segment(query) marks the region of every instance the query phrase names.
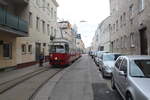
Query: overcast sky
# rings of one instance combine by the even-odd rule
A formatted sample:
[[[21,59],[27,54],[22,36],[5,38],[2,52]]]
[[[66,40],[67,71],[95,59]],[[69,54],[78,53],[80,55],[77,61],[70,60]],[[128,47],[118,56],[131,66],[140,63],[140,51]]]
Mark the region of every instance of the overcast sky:
[[[99,23],[107,17],[109,16],[109,0],[57,0],[58,4],[59,2],[58,13],[58,18],[61,19],[68,20],[72,24],[76,24],[78,28],[78,33],[80,33],[82,37],[83,42],[84,42],[86,47],[89,47],[91,45],[92,39],[95,33],[97,27]],[[82,23],[79,21],[84,20],[88,22],[82,22]]]

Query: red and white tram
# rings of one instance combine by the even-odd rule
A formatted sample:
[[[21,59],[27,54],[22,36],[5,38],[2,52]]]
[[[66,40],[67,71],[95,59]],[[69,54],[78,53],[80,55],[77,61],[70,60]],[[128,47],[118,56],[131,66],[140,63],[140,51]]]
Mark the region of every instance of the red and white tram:
[[[70,47],[72,46],[70,46],[68,41],[64,40],[53,40],[53,41],[50,46],[50,58],[49,62],[52,66],[54,65],[58,65],[63,66],[71,64],[71,63],[80,57],[80,52],[79,54],[76,50],[76,48],[74,49]]]

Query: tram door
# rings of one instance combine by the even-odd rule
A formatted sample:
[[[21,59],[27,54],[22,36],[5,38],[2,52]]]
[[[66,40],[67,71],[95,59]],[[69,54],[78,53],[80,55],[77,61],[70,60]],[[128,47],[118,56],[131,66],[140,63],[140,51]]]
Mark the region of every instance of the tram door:
[[[40,60],[39,59],[39,57],[41,52],[40,48],[41,50],[41,44],[40,43],[36,43],[36,52],[35,50],[36,55],[35,58],[36,56],[36,61]]]
[[[69,53],[69,45],[67,44],[65,44],[65,52],[68,53]]]

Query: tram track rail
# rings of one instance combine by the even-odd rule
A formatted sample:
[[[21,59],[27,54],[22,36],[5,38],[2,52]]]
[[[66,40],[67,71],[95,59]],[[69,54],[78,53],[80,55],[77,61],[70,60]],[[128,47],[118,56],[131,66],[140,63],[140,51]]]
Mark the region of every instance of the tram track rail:
[[[9,90],[10,89],[18,85],[19,84],[20,84],[29,79],[35,76],[48,70],[48,68],[43,68],[36,70],[28,73],[24,75],[16,77],[16,78],[6,81],[2,83],[0,83],[0,94],[2,94]]]
[[[34,100],[34,98],[43,86],[48,83],[50,79],[51,79],[60,72],[64,70],[62,69],[56,72],[52,75],[40,85],[39,86],[32,94],[29,98],[28,100]]]
[[[14,85],[9,85],[8,83],[5,87],[5,85],[2,85],[6,88],[2,89],[1,88],[3,86],[0,86],[0,92],[1,92],[0,95],[0,99],[5,100],[34,100],[34,99],[41,89],[41,88],[47,84],[50,80],[51,79],[55,76],[60,72],[64,70],[64,68],[51,68],[47,69],[49,68],[46,69],[38,72],[34,75],[33,75],[26,79],[18,81],[19,82],[15,83],[14,84],[10,81],[11,82],[9,83]]]

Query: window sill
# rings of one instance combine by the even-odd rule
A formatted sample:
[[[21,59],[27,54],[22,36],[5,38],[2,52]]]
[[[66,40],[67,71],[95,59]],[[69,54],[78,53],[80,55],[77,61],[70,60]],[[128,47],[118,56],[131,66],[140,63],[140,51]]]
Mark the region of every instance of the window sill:
[[[28,54],[32,54],[32,52],[28,52]]]
[[[9,57],[4,57],[4,60],[11,60],[13,58]]]
[[[22,52],[22,55],[25,55],[26,53],[27,52]]]

